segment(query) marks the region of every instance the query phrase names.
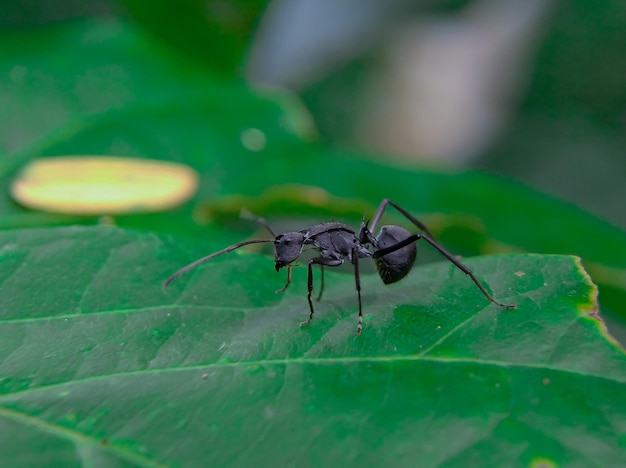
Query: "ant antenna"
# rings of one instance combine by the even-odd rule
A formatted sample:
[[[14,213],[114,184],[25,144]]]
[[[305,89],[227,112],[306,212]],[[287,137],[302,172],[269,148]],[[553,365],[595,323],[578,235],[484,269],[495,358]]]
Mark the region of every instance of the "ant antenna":
[[[237,243],[230,246],[224,249],[197,260],[175,272],[163,284],[163,290],[166,290],[170,283],[184,274],[204,263],[223,254],[228,253],[243,246],[256,243],[274,243],[275,239],[257,239],[255,240],[250,240]]]
[[[276,235],[271,228],[266,220],[263,218],[255,215],[246,209],[242,207],[240,214],[241,218],[242,218],[256,222],[265,228],[272,236],[276,237]]]

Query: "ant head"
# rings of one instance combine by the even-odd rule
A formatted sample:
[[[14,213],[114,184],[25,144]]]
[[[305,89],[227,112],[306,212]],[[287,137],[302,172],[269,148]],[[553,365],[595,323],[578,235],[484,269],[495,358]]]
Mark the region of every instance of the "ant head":
[[[416,259],[417,251],[416,243],[413,242],[408,245],[380,257],[375,258],[376,265],[379,275],[385,284],[395,283],[406,276],[412,268]],[[376,239],[376,245],[375,250],[381,250],[399,243],[412,235],[409,231],[399,226],[392,225],[388,225],[382,227]]]
[[[277,235],[274,241],[275,251],[275,267],[277,271],[296,260],[301,255],[305,239],[305,235],[300,232],[288,232],[288,233]]]

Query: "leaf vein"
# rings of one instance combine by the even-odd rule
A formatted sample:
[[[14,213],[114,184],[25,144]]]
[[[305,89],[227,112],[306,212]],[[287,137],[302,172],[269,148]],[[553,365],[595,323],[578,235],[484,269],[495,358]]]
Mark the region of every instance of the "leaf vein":
[[[316,364],[320,365],[374,362],[382,363],[389,362],[433,362],[450,365],[471,364],[508,368],[531,369],[564,373],[586,377],[600,378],[622,384],[626,384],[626,376],[617,377],[585,372],[577,370],[553,367],[542,364],[503,362],[495,360],[484,360],[472,358],[453,358],[429,357],[418,354],[407,356],[387,356],[379,357],[373,356],[369,357],[363,356],[332,358],[316,358],[308,357],[304,358],[237,361],[233,362],[224,361],[171,368],[161,368],[145,369],[113,373],[88,377],[65,382],[60,382],[16,391],[0,396],[0,404],[4,401],[11,401],[13,396],[32,393],[53,388],[62,388],[86,382],[107,380],[111,378],[148,375],[153,374],[171,372],[197,371],[217,368],[236,367],[246,368],[252,366]]]

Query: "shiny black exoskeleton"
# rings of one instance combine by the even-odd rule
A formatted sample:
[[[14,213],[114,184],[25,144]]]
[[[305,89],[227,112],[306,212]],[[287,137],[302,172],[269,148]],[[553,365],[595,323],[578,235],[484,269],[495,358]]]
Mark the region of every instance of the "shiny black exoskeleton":
[[[309,319],[300,326],[305,326],[311,323],[314,313],[313,303],[311,297],[313,289],[313,265],[319,265],[322,271],[320,292],[317,299],[321,298],[324,286],[324,266],[340,266],[346,259],[353,265],[359,310],[356,334],[360,336],[362,329],[362,314],[359,258],[374,258],[379,275],[385,284],[395,283],[405,277],[413,267],[417,254],[417,240],[424,239],[472,280],[489,301],[505,309],[511,309],[516,307],[498,302],[486,290],[469,269],[434,240],[427,227],[404,209],[386,198],[381,203],[371,223],[371,230],[368,222],[363,221],[358,234],[346,224],[338,222],[328,222],[315,225],[307,229],[276,235],[263,218],[246,215],[266,228],[275,239],[259,239],[240,242],[198,260],[177,271],[164,282],[164,289],[177,278],[201,264],[246,245],[257,243],[274,243],[275,266],[276,272],[287,266],[288,272],[286,284],[278,292],[285,291],[291,282],[293,262],[301,256],[307,245],[321,254],[308,260],[308,293],[307,297],[310,311]],[[424,233],[412,233],[402,227],[394,225],[382,226],[376,236],[372,235],[389,204],[396,209]]]

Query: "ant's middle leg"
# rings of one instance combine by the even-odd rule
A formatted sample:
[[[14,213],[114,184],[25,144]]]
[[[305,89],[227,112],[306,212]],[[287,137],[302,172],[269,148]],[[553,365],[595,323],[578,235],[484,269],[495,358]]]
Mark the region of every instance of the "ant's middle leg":
[[[320,263],[320,274],[321,272],[320,281],[320,287],[319,292],[315,300],[319,302],[321,299],[323,294],[325,283],[324,265]]]
[[[300,323],[300,326],[308,326],[311,322],[313,318],[314,312],[313,303],[311,298],[313,289],[313,272],[312,268],[313,264],[317,264],[321,266],[338,266],[343,263],[343,259],[336,259],[321,257],[317,257],[309,260],[308,265],[308,283],[307,281],[308,291],[307,298],[310,310],[309,320]]]

